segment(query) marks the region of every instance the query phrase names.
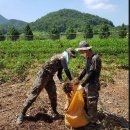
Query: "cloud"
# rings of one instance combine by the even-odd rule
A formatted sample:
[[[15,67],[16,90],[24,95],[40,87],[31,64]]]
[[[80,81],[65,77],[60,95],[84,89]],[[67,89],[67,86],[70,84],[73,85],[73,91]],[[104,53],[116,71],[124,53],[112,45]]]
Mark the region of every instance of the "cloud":
[[[89,9],[97,10],[98,9],[110,10],[114,10],[115,9],[115,5],[111,4],[108,0],[83,0]]]

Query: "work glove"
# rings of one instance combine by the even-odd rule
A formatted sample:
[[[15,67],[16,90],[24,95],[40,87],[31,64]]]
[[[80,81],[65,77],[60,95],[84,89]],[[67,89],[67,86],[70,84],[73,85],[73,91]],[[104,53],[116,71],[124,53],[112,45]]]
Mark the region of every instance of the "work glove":
[[[84,87],[80,84],[77,89],[78,90],[85,90],[83,91],[87,92],[87,87]]]
[[[84,89],[81,84],[80,84],[77,89],[78,90],[83,90]]]
[[[68,83],[64,83],[63,86],[63,91],[67,94],[71,94],[72,88],[71,84],[67,82]]]
[[[77,89],[78,90],[83,90],[83,97],[86,98],[87,94],[87,87],[82,87],[82,85],[79,85]]]

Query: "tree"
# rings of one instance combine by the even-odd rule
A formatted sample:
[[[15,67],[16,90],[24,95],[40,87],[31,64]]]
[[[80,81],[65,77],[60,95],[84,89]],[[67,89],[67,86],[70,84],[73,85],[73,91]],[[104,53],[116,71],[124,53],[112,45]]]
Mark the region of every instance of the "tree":
[[[3,34],[1,30],[0,31],[0,41],[4,41],[5,40],[5,36]]]
[[[33,30],[37,31],[41,31],[50,32],[50,27],[54,27],[53,26],[54,23],[57,28],[58,26],[58,31],[61,33],[65,32],[68,27],[72,25],[73,25],[73,29],[77,32],[81,29],[83,25],[87,23],[94,27],[98,26],[96,25],[102,26],[100,25],[104,22],[112,27],[114,26],[112,22],[106,19],[102,18],[98,16],[92,15],[87,13],[83,13],[76,10],[70,9],[61,9],[61,10],[54,12],[49,13],[45,16],[39,19],[34,22],[30,23],[31,26]]]
[[[57,39],[58,39],[60,38],[60,34],[57,27],[54,25],[51,30],[50,33],[50,38],[54,40]]]
[[[107,24],[103,24],[100,30],[99,36],[101,39],[104,38],[108,38],[110,34],[109,30],[109,26]]]
[[[11,27],[8,32],[8,33],[10,40],[15,41],[19,39],[19,36],[20,34],[17,29],[14,28],[16,27]]]
[[[85,25],[85,27],[83,31],[84,32],[84,36],[83,34],[84,38],[87,38],[85,39],[89,38],[93,38],[93,31],[89,24],[87,25]]]
[[[124,24],[123,23],[121,27],[120,27],[118,35],[119,35],[119,38],[125,38],[127,34],[127,32],[126,28]]]
[[[76,34],[72,26],[71,26],[67,28],[66,31],[66,38],[69,39],[75,39],[76,38]]]
[[[33,33],[29,25],[30,24],[27,24],[24,30],[25,35],[25,39],[29,41],[29,40],[33,40]]]

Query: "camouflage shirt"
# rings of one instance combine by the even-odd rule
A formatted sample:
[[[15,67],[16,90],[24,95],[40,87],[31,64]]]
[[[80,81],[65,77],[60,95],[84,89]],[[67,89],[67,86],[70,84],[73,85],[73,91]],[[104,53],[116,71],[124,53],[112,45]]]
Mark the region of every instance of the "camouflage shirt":
[[[62,72],[63,68],[66,74],[70,81],[71,79],[72,81],[72,78],[69,70],[68,67],[66,60],[63,55],[64,54],[58,54],[53,56],[49,59],[49,60],[44,63],[42,67],[44,70],[45,72],[46,70],[47,74],[51,75],[49,76],[54,76],[55,73],[58,72],[57,77],[58,75],[59,80],[62,80]]]
[[[101,70],[101,60],[98,54],[94,54],[94,55],[91,56],[93,57],[88,57],[87,60],[86,65],[84,69],[78,79],[80,80],[87,74],[86,80],[82,83],[83,88],[87,83],[90,84],[94,84],[99,83],[99,79]]]

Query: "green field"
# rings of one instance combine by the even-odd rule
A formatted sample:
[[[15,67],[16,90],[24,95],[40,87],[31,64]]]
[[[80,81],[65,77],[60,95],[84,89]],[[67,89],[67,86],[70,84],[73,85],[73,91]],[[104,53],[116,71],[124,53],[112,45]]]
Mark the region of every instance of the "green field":
[[[15,42],[7,41],[0,42],[0,83],[2,83],[8,81],[12,81],[25,80],[25,78],[29,75],[30,75],[34,76],[37,72],[41,65],[50,57],[55,54],[63,52],[66,49],[70,47],[76,48],[81,40],[84,40],[82,39],[78,38],[74,40],[68,40],[64,39],[58,40],[37,40],[29,41],[19,40]],[[94,38],[87,40],[92,47],[93,45],[93,50],[101,55],[103,67],[101,75],[101,79],[104,80],[110,80],[114,79],[112,77],[113,73],[115,73],[117,68],[129,69],[128,68],[128,39],[119,39],[113,38],[105,39]],[[78,74],[82,71],[85,62],[84,58],[77,53],[77,58],[72,60],[69,65],[70,71],[71,71],[73,76],[77,78]]]

